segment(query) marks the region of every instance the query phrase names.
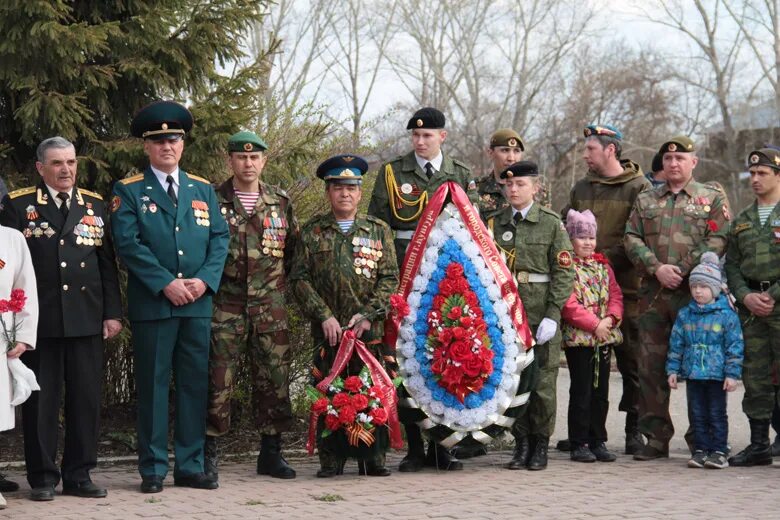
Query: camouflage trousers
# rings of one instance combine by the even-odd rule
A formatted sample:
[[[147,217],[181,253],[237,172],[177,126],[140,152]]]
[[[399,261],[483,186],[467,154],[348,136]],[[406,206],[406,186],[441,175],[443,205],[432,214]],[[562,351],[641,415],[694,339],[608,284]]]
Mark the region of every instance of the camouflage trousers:
[[[644,281],[640,290],[639,345],[638,371],[639,379],[639,393],[638,406],[640,431],[647,436],[649,445],[661,450],[666,449],[674,433],[674,428],[669,411],[670,391],[665,370],[670,334],[678,313],[690,301],[690,295],[686,281],[676,290],[662,290],[660,285],[655,279]]]
[[[639,384],[638,363],[639,342],[638,301],[624,296],[624,316],[620,327],[623,337],[623,343],[615,346],[614,350],[617,366],[622,378],[622,395],[619,405],[619,410],[627,413],[625,428],[627,433],[636,427],[636,421],[639,414],[638,409]]]
[[[773,382],[773,371],[780,367],[780,304],[776,304],[773,313],[767,317],[760,317],[752,316],[743,309],[740,313],[745,344],[742,376],[745,390],[742,406],[744,413],[751,419],[770,419],[778,398],[777,389]]]
[[[527,405],[522,408],[513,426],[512,432],[516,436],[537,435],[547,437],[551,436],[555,428],[557,399],[557,380],[560,362],[562,336],[559,328],[551,340],[544,344],[534,346],[535,361],[538,367],[537,378],[537,383],[531,394]],[[535,337],[537,326],[532,326],[532,330]]]
[[[231,399],[235,386],[236,368],[241,357],[245,354],[250,370],[252,385],[252,400],[255,410],[256,425],[261,434],[273,435],[289,430],[293,422],[289,391],[289,374],[291,359],[288,330],[264,333],[255,333],[251,322],[246,315],[231,315],[226,319],[213,320],[209,362],[209,396],[207,420],[207,435],[221,436],[229,430],[231,414]],[[224,314],[217,311],[214,318]]]

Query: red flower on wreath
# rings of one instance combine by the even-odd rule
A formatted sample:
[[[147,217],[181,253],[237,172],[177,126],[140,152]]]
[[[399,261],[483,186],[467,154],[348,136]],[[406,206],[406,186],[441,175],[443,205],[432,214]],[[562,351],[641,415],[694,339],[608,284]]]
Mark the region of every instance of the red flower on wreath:
[[[363,381],[357,376],[350,376],[345,379],[344,384],[345,389],[351,392],[358,392],[363,386]]]
[[[383,425],[387,422],[388,418],[388,412],[383,408],[376,408],[370,413],[373,419],[373,423],[378,426]]]
[[[341,426],[341,421],[338,415],[330,414],[325,415],[325,427],[327,430],[334,431],[338,430]]]
[[[346,405],[351,404],[351,399],[348,393],[341,392],[336,394],[333,398],[333,407],[340,408]]]

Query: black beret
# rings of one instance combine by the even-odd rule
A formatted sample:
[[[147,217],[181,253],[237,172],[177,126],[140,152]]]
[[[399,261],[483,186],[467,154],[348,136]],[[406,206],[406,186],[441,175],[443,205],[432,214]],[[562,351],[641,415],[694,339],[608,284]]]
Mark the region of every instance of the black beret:
[[[532,161],[520,161],[511,165],[501,172],[500,177],[501,179],[505,179],[517,177],[529,177],[527,176],[535,177],[539,175],[538,167],[536,163]]]
[[[446,120],[443,113],[435,108],[429,107],[424,107],[415,112],[411,119],[409,121],[406,128],[411,129],[419,128],[422,129],[444,129]]]
[[[652,160],[651,169],[652,172],[658,172],[663,170],[663,154],[659,152],[655,154]]]

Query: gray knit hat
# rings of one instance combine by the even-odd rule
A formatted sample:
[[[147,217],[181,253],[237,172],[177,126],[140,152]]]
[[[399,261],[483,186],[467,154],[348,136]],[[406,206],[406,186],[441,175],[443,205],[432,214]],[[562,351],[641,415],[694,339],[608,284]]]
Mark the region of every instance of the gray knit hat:
[[[711,290],[714,298],[718,297],[721,291],[722,276],[718,257],[716,253],[712,252],[706,252],[701,255],[700,263],[691,272],[689,279],[689,284],[699,283],[708,286]]]

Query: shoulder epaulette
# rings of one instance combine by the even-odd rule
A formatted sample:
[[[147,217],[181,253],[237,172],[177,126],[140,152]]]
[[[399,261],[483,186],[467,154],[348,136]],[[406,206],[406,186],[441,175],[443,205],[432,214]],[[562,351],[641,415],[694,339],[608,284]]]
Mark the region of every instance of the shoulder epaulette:
[[[386,227],[390,226],[383,220],[373,215],[366,214],[364,217],[368,221],[376,223]]]
[[[289,200],[290,198],[286,191],[280,187],[276,185],[265,185],[268,186],[279,196]]]
[[[127,185],[141,181],[144,177],[144,174],[137,174],[123,179],[122,178],[119,182],[123,184],[123,185]]]
[[[717,192],[724,193],[724,190],[721,184],[716,181],[706,181],[708,182],[702,183],[703,185],[704,186]]]
[[[546,206],[539,204],[539,210],[555,217],[556,219],[561,220],[561,218],[560,214],[553,210],[546,207]]]
[[[187,173],[187,175],[190,179],[195,180],[201,182],[205,184],[209,184],[210,186],[211,182],[210,181],[206,179],[193,174]]]
[[[94,198],[96,198],[103,201],[103,197],[99,194],[95,192],[81,188],[78,188],[78,192],[82,194],[88,195]]]
[[[25,195],[33,193],[36,191],[36,187],[32,187],[22,188],[8,193],[9,198],[12,199]]]
[[[470,171],[470,167],[465,163],[462,161],[458,159],[452,158],[453,164],[457,165],[466,169]]]

